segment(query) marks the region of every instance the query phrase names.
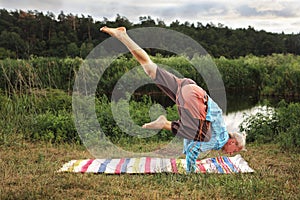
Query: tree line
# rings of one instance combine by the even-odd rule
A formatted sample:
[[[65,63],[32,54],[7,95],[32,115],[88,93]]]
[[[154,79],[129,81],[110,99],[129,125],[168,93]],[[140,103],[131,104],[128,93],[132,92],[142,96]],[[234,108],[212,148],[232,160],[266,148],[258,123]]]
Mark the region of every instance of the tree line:
[[[39,11],[23,11],[21,10],[9,11],[5,9],[0,9],[0,59],[9,58],[21,58],[26,59],[33,56],[52,57],[58,57],[62,58],[69,57],[86,57],[93,48],[108,37],[106,34],[99,32],[99,28],[105,25],[113,27],[124,26],[128,29],[143,27],[159,27],[171,29],[185,34],[193,38],[206,49],[208,53],[214,57],[218,57],[223,56],[229,58],[235,58],[248,55],[264,56],[276,53],[288,53],[300,55],[300,33],[293,34],[277,33],[272,33],[262,30],[258,31],[251,27],[246,28],[232,29],[222,24],[216,24],[210,23],[205,25],[200,22],[194,23],[175,21],[168,25],[163,21],[159,19],[155,20],[149,16],[143,16],[139,17],[139,23],[131,23],[125,16],[117,15],[113,22],[104,17],[102,21],[95,20],[90,16],[66,14],[62,11],[57,17],[51,12],[44,13]],[[154,50],[149,50],[153,54],[157,52]],[[159,52],[163,54],[169,54],[166,52]]]

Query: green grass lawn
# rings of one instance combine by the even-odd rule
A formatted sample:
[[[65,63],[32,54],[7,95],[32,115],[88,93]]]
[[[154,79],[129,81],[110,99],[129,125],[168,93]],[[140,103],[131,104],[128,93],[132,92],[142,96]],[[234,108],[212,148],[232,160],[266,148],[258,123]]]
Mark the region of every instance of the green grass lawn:
[[[248,151],[241,153],[248,163],[257,172],[250,174],[233,174],[229,175],[213,174],[193,174],[189,175],[167,174],[141,175],[130,175],[126,174],[120,175],[56,173],[56,171],[66,162],[72,159],[93,158],[84,147],[75,145],[68,145],[34,144],[26,143],[0,146],[0,200],[11,199],[252,199],[300,199],[300,154],[287,153],[280,151],[276,145],[248,145]],[[214,156],[217,152],[212,152],[208,156]]]

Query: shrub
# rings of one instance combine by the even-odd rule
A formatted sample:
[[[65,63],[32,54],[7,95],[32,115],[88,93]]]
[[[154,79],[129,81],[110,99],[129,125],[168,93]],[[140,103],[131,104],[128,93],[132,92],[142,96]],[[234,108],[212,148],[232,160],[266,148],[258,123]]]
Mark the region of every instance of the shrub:
[[[300,119],[300,103],[293,103],[287,104],[283,99],[278,105],[275,109],[268,108],[259,112],[255,115],[251,115],[246,118],[240,126],[240,130],[245,132],[248,134],[247,139],[248,142],[253,142],[264,143],[269,142],[278,143],[282,149],[299,152],[300,148],[300,127],[299,123]]]
[[[129,138],[136,137],[143,138],[147,141],[152,140],[154,141],[159,140],[167,140],[173,137],[171,133],[166,131],[161,131],[157,133],[153,131],[140,128],[143,124],[151,121],[155,119],[162,114],[166,114],[172,118],[177,115],[177,110],[173,108],[167,108],[166,113],[152,101],[150,97],[144,96],[140,102],[130,100],[128,104],[128,100],[121,99],[116,102],[110,102],[106,96],[96,99],[96,111],[99,123],[103,132],[111,139],[115,142],[120,140],[122,138]],[[112,110],[116,110],[114,116]]]
[[[281,106],[277,109],[278,114],[278,118],[279,136],[277,140],[281,147],[288,149],[295,150],[300,152],[300,124],[299,126],[300,118],[300,103],[294,103],[286,104],[284,101],[280,103]]]
[[[73,111],[72,110],[72,97],[62,90],[56,89],[46,88],[48,89],[38,90],[33,90],[33,96],[35,96],[35,100],[34,109],[39,113],[44,113],[48,111],[55,113],[61,110],[65,110],[69,112]]]
[[[278,141],[279,145],[284,149],[288,149],[293,151],[300,152],[300,125],[298,124],[294,126],[289,128],[286,132],[282,132],[279,134]]]
[[[71,114],[65,111],[61,111],[56,114],[51,113],[53,112],[48,112],[34,116],[32,116],[33,118],[28,139],[33,140],[40,140],[50,142],[79,142],[80,140],[77,133],[74,123],[73,118]]]
[[[278,133],[276,129],[277,123],[278,121],[276,113],[273,108],[267,107],[261,107],[258,112],[254,115],[248,115],[240,126],[240,131],[248,133],[247,134],[247,142],[253,142],[255,141],[261,143],[270,142],[274,141],[274,136],[275,138],[278,134]]]

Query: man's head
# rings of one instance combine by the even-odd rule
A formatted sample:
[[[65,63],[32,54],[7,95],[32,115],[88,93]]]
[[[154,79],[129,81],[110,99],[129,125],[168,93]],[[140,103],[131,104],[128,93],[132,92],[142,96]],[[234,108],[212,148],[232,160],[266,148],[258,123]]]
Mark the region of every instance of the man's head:
[[[234,133],[229,133],[230,138],[228,139],[227,143],[223,146],[222,150],[226,153],[229,153],[231,156],[234,152],[238,152],[242,150],[244,151],[248,151],[245,149],[246,141],[246,134]]]

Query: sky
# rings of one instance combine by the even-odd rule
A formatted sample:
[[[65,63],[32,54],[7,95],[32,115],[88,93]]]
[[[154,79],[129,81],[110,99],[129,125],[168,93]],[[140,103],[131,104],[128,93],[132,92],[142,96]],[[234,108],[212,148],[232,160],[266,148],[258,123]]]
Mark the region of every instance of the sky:
[[[156,21],[158,19],[164,21],[167,25],[177,20],[182,23],[187,22],[197,25],[197,21],[203,24],[211,23],[218,25],[219,23],[232,29],[253,27],[256,30],[264,30],[268,32],[283,33],[300,33],[300,0],[207,0],[125,0],[36,0],[0,0],[0,7],[10,11],[21,10],[26,11],[31,10],[35,10],[47,13],[47,11],[54,13],[57,16],[62,11],[66,14],[70,14],[81,16],[82,14],[86,16],[90,15],[94,20],[103,21],[104,17],[110,20],[114,21],[118,15],[126,17],[130,21],[134,23],[139,23],[139,17],[144,16],[149,16]]]

